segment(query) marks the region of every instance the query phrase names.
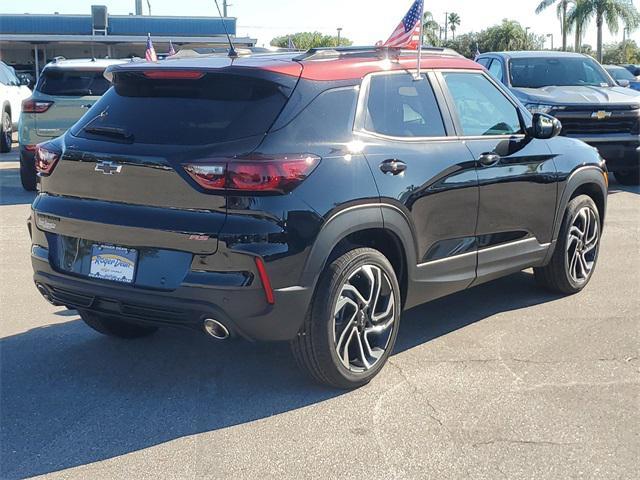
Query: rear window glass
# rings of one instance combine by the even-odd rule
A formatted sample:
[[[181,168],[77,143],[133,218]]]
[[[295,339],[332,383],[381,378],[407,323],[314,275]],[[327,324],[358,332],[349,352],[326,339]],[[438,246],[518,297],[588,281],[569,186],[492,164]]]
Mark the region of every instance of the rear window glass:
[[[72,130],[73,135],[109,141],[118,141],[118,135],[100,135],[99,130],[122,132],[122,137],[136,143],[187,145],[203,145],[223,142],[266,133],[282,109],[288,97],[289,90],[275,83],[261,79],[229,74],[209,74],[197,80],[150,80],[135,74],[120,74],[113,87],[93,106],[91,110]]]
[[[103,70],[65,70],[54,68],[49,68],[44,71],[36,89],[45,94],[59,96],[100,96],[104,94],[111,85],[103,76]]]

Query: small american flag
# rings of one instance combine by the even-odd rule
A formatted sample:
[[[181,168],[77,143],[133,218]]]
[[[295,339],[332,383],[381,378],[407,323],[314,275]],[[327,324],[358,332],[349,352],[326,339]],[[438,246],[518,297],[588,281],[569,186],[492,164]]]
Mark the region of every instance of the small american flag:
[[[415,0],[410,9],[386,42],[383,46],[399,48],[416,49],[421,42],[420,35],[422,18],[424,7],[424,0]]]
[[[168,55],[171,56],[175,55],[176,53],[176,52],[171,40],[170,39],[169,46],[169,50]]]
[[[148,35],[146,49],[145,54],[145,58],[147,61],[151,61],[156,62],[157,60],[157,56],[149,33]]]

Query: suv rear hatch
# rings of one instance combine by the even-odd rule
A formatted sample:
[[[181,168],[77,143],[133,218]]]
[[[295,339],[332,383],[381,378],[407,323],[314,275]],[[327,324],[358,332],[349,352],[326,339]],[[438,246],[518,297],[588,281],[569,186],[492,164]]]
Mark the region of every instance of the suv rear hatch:
[[[36,133],[39,137],[52,138],[58,137],[79,120],[108,89],[111,84],[103,77],[104,68],[73,68],[49,67],[44,70],[34,92],[33,100],[44,103],[49,103],[47,110],[34,115],[33,120]]]
[[[165,63],[172,65],[129,64],[113,67],[114,85],[64,137],[64,148],[50,175],[42,176],[41,187],[43,193],[35,203],[36,221],[42,230],[48,218],[56,227],[50,233],[61,237],[59,258],[67,258],[70,250],[90,252],[98,242],[137,249],[140,257],[170,258],[170,251],[190,254],[179,262],[188,271],[192,254],[212,254],[216,252],[218,235],[224,224],[227,210],[225,189],[208,190],[187,172],[185,165],[210,164],[212,159],[237,157],[255,150],[281,111],[296,85],[298,76],[280,74],[263,69],[232,66],[226,58],[224,68],[178,68],[178,61]],[[169,281],[165,286],[179,284],[179,278]],[[142,270],[135,275],[147,275]]]

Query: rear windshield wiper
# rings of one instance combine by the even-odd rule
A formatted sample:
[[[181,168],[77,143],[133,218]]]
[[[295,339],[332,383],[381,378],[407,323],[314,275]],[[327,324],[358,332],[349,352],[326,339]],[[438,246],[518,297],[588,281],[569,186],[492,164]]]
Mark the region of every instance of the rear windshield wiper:
[[[129,132],[122,128],[115,127],[99,126],[89,126],[82,129],[87,133],[112,137],[119,138],[129,141],[133,141],[133,135]]]

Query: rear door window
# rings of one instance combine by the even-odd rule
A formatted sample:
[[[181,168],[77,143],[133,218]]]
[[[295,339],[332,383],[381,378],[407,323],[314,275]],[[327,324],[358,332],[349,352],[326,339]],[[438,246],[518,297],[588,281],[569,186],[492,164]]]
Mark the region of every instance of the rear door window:
[[[437,137],[446,135],[444,124],[431,84],[427,79],[416,81],[410,74],[390,74],[386,75],[373,75],[370,80],[366,112],[365,129],[371,132],[397,137]]]
[[[459,122],[465,136],[511,135],[522,133],[522,127],[517,109],[493,83],[481,73],[444,73],[443,76],[447,85],[459,118]]]
[[[104,95],[72,130],[72,135],[107,141],[124,141],[149,144],[200,145],[219,143],[266,133],[281,111],[290,93],[289,89],[271,81],[242,75],[210,73],[198,79],[179,80],[169,79],[147,79],[141,74],[121,73],[116,76],[115,86]]]
[[[48,95],[59,96],[100,96],[104,94],[111,85],[103,76],[103,70],[87,70],[48,68],[42,74],[36,90]]]

